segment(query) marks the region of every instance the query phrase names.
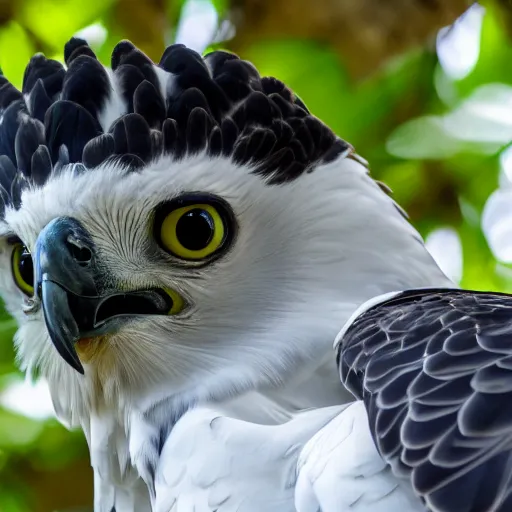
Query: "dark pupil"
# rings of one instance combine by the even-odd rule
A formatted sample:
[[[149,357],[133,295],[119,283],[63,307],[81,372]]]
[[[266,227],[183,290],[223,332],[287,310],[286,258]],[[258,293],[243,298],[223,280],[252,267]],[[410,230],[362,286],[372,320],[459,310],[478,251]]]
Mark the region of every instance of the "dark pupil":
[[[31,255],[25,248],[20,256],[19,267],[19,272],[24,282],[28,285],[32,287],[33,285],[33,263]]]
[[[176,236],[181,245],[187,249],[196,251],[206,248],[210,242],[214,234],[214,222],[209,213],[201,209],[192,209],[182,216],[178,221],[176,227]]]

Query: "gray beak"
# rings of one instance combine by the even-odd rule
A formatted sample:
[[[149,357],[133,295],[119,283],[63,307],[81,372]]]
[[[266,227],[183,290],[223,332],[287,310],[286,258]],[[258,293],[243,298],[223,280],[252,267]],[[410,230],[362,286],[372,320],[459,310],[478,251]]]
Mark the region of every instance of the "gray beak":
[[[115,332],[124,321],[135,316],[153,314],[166,315],[172,307],[172,299],[163,290],[157,289],[126,292],[115,290],[106,290],[102,284],[104,280],[104,273],[100,270],[95,246],[88,232],[77,220],[69,217],[61,217],[53,220],[42,230],[37,239],[33,255],[35,274],[35,293],[41,299],[45,322],[52,342],[58,352],[67,363],[80,373],[85,372],[74,345],[81,339]]]

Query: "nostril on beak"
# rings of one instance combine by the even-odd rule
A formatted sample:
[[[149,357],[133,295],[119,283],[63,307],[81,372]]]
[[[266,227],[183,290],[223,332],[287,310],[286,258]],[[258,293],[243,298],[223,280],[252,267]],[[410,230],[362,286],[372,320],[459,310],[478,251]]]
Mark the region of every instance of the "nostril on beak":
[[[93,255],[91,249],[89,248],[78,240],[71,236],[69,236],[67,240],[67,246],[70,253],[73,258],[79,265],[84,267],[89,265],[92,259]]]

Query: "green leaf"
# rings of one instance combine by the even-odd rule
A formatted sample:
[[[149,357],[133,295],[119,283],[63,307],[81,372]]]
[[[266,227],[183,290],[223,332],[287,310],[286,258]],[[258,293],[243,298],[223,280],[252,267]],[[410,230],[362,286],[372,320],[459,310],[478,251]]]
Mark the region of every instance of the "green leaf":
[[[24,70],[29,60],[35,51],[35,48],[24,29],[16,22],[13,21],[0,28],[0,66],[4,74],[17,88],[21,89]]]
[[[463,146],[462,142],[451,136],[446,130],[443,124],[443,119],[439,116],[423,116],[407,122],[399,126],[390,136],[387,141],[386,147],[389,153],[398,157],[406,159],[439,159],[451,157],[461,151]]]
[[[0,486],[0,510],[3,512],[27,512],[27,501],[20,492],[14,492],[12,488],[6,489],[2,489]]]
[[[31,420],[22,416],[10,412],[0,408],[0,449],[11,450],[23,448],[27,447],[35,441],[41,433],[44,427],[43,423]]]
[[[26,0],[18,4],[18,20],[26,27],[40,40],[57,51],[62,52],[63,46],[71,36],[81,29],[93,23],[114,4],[115,0]]]
[[[397,115],[397,108],[405,113],[409,110],[418,111],[433,94],[431,75],[436,65],[436,58],[427,52],[416,51],[402,58],[395,60],[369,80],[361,83],[351,83],[342,62],[334,50],[322,44],[303,40],[268,40],[258,42],[245,51],[243,58],[252,61],[259,70],[262,76],[269,75],[275,76],[284,82],[303,99],[311,112],[327,124],[339,135],[353,144],[357,150],[369,157],[368,152],[383,144],[389,128],[395,126],[401,114]]]

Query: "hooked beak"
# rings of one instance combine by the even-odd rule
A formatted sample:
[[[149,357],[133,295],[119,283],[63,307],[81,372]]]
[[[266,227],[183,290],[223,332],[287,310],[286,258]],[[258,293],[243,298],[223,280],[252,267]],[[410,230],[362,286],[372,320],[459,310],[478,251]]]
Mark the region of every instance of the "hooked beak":
[[[127,292],[105,288],[105,273],[98,264],[98,256],[92,239],[83,226],[75,219],[68,217],[61,217],[53,220],[42,230],[37,239],[33,253],[35,273],[36,293],[41,301],[46,325],[52,342],[58,352],[67,363],[80,373],[85,372],[76,350],[75,345],[79,340],[115,332],[124,319],[145,315],[167,315],[172,307],[172,298],[162,289],[153,289]]]

